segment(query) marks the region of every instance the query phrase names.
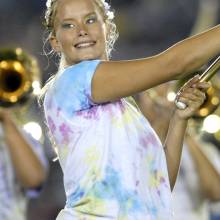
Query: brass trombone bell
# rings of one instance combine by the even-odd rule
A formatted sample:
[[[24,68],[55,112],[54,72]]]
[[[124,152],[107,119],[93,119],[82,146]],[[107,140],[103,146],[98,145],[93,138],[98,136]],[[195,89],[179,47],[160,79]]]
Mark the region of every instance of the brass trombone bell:
[[[29,79],[27,71],[22,64],[22,63],[16,60],[2,60],[0,63],[0,104],[12,104],[17,102],[23,97],[30,92],[31,88],[31,80]]]
[[[16,104],[27,104],[26,101],[31,100],[31,98],[39,92],[40,86],[40,72],[37,60],[32,56],[24,51],[20,48],[7,48],[3,49],[0,49],[0,107],[10,107]]]

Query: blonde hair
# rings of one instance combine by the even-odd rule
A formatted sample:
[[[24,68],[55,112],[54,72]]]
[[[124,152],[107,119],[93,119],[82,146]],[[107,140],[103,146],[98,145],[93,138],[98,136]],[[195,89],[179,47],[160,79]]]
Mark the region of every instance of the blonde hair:
[[[104,0],[93,0],[100,10],[103,16],[107,29],[106,45],[107,49],[107,54],[109,58],[114,45],[114,44],[118,37],[118,32],[116,26],[116,25],[113,20],[114,18],[114,13],[111,9],[109,4]],[[46,5],[45,17],[44,26],[45,26],[47,31],[47,35],[45,44],[48,42],[51,35],[55,34],[54,25],[54,21],[56,16],[58,1],[60,0],[47,0]],[[54,74],[56,75],[51,77],[43,88],[40,97],[41,100],[47,90],[53,83],[56,78],[60,74]],[[59,73],[64,68],[63,65],[62,58],[59,57]],[[45,52],[46,55],[55,53],[52,49],[47,53]]]

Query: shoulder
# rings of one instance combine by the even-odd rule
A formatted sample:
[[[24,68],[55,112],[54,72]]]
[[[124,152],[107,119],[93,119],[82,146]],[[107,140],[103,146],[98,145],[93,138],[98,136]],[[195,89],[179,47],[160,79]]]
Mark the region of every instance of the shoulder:
[[[66,86],[70,85],[71,86],[75,85],[76,86],[81,86],[90,83],[92,77],[96,69],[96,68],[101,61],[99,60],[93,60],[91,61],[83,61],[77,64],[70,66],[63,70],[58,73],[53,87],[61,87],[66,89],[65,86],[66,84]]]
[[[90,61],[83,61],[77,64],[68,67],[62,71],[59,72],[54,80],[53,84],[48,91],[46,95],[44,104],[49,103],[54,99],[56,103],[62,110],[72,114],[74,112],[84,109],[90,108],[93,104],[91,101],[91,84],[92,78],[97,66],[101,61],[99,60],[92,60]],[[49,104],[45,105],[48,106]]]
[[[83,61],[74,65],[70,66],[63,70],[63,73],[62,71],[61,76],[65,74],[75,73],[85,71],[85,70],[87,71],[91,71],[95,70],[97,66],[101,61],[102,60],[86,60],[88,61]]]

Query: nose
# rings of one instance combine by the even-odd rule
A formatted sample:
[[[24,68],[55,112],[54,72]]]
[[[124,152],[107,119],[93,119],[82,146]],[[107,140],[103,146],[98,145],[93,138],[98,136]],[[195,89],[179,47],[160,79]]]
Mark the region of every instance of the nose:
[[[78,35],[81,37],[87,36],[88,34],[88,33],[85,27],[84,26],[80,26],[78,31]]]

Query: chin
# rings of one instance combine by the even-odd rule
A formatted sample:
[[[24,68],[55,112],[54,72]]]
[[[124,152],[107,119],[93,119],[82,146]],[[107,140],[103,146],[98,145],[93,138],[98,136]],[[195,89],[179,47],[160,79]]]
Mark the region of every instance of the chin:
[[[100,59],[100,56],[93,54],[86,54],[82,56],[80,56],[80,59],[81,61],[86,60],[93,60]]]

